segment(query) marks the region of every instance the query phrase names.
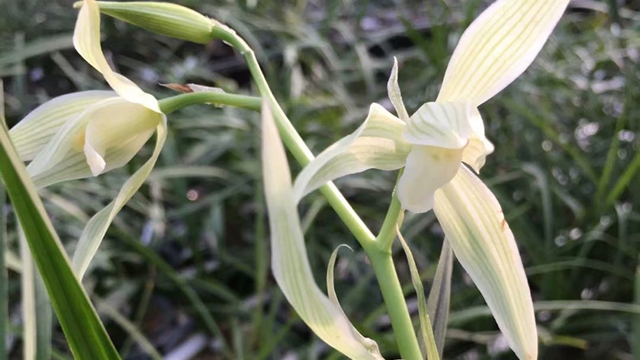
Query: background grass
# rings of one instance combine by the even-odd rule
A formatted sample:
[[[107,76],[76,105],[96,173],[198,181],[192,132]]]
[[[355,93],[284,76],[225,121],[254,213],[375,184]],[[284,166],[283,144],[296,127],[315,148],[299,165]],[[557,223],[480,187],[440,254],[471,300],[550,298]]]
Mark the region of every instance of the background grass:
[[[542,339],[541,359],[640,359],[640,310],[637,268],[640,251],[640,7],[636,1],[575,1],[533,66],[514,85],[481,107],[489,137],[498,147],[481,174],[499,198],[519,244],[539,311],[537,315]],[[198,106],[178,112],[169,118],[170,136],[153,176],[117,218],[84,282],[100,312],[113,340],[125,359],[340,359],[306,329],[283,299],[269,272],[268,240],[259,161],[258,116],[246,111]],[[465,27],[486,5],[486,1],[299,0],[295,1],[179,1],[228,24],[255,48],[274,92],[309,146],[317,153],[358,126],[374,100],[389,108],[385,84],[395,55],[400,61],[400,84],[409,112],[436,97],[451,50]],[[105,88],[104,82],[72,49],[71,38],[76,14],[71,1],[5,0],[0,15],[0,75],[5,81],[7,115],[10,127],[45,100],[73,91]],[[254,94],[244,61],[221,42],[200,46],[157,36],[104,17],[104,47],[113,66],[159,98],[173,94],[158,83],[196,83],[217,86],[233,92]],[[364,334],[377,340],[388,360],[398,356],[375,279],[361,249],[318,194],[310,195],[301,207],[309,253],[320,284],[331,252],[338,244],[350,244],[356,251],[339,259],[336,272],[337,290],[347,313]],[[444,357],[452,359],[513,359],[473,284],[456,264],[452,292],[452,315]],[[148,147],[129,166],[95,179],[66,183],[43,192],[48,211],[68,249],[72,250],[86,220],[115,196],[120,185],[150,154]],[[338,181],[340,188],[372,229],[379,229],[396,174],[371,171]],[[407,217],[404,230],[428,289],[442,243],[442,231],[432,214]],[[9,272],[10,335],[7,340],[11,360],[21,358],[19,275]],[[400,251],[396,260],[414,314],[417,307],[404,257]],[[55,358],[68,359],[70,354],[58,325],[54,323],[53,344]],[[13,214],[8,207],[10,253],[19,254]]]

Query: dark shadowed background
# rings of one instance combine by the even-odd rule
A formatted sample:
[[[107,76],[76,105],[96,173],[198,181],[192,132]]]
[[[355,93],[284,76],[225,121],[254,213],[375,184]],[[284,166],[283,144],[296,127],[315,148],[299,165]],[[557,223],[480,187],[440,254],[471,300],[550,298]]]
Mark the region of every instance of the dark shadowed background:
[[[575,0],[533,66],[503,93],[481,106],[489,138],[497,145],[482,174],[502,204],[521,251],[536,304],[541,344],[541,359],[639,360],[640,356],[640,134],[640,4],[636,1],[601,1]],[[150,359],[151,346],[166,359],[341,359],[310,332],[287,304],[270,275],[268,239],[259,160],[259,116],[248,111],[195,106],[169,116],[170,135],[156,170],[111,228],[84,283],[103,316],[107,329],[125,359]],[[385,85],[395,56],[400,62],[400,85],[410,113],[436,96],[451,52],[463,30],[489,2],[477,0],[295,0],[176,1],[226,23],[246,38],[256,51],[271,86],[300,133],[316,154],[353,130],[362,122],[372,101],[390,108]],[[5,81],[6,111],[10,127],[47,99],[74,91],[107,88],[100,76],[74,52],[71,37],[77,12],[67,0],[2,0],[0,10],[0,76]],[[202,46],[158,36],[103,16],[104,49],[112,66],[161,99],[174,94],[159,83],[194,83],[220,87],[229,92],[255,94],[244,60],[221,41]],[[375,278],[363,252],[319,194],[311,194],[300,208],[311,262],[322,285],[329,256],[339,243],[351,245],[354,253],[342,252],[336,274],[336,288],[346,312],[363,334],[377,340],[387,360],[399,357]],[[514,359],[476,289],[458,264],[454,271],[450,325],[445,353],[447,359]],[[71,251],[87,219],[114,197],[123,181],[146,159],[152,149],[147,148],[126,167],[94,179],[65,183],[41,193],[62,239]],[[371,171],[340,180],[337,184],[372,229],[380,228],[396,174]],[[403,231],[410,243],[428,290],[444,235],[432,215],[408,216]],[[21,359],[19,275],[10,271],[11,339],[12,359]],[[417,307],[403,253],[395,257],[411,308],[417,315]],[[56,325],[53,338],[56,359],[70,359],[62,331]],[[11,252],[18,255],[14,231]]]

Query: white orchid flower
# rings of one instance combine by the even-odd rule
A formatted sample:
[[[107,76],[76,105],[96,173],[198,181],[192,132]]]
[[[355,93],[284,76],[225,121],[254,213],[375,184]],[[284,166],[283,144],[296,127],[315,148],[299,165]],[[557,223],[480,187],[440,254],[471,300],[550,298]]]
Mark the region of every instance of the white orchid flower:
[[[124,185],[115,200],[90,220],[81,237],[73,261],[77,275],[82,276],[114,217],[139,188],[150,173],[157,160],[167,135],[166,117],[160,110],[157,99],[146,93],[130,80],[112,70],[105,59],[100,42],[100,13],[96,0],[85,0],[79,13],[73,38],[75,48],[86,61],[102,74],[113,91],[86,91],[61,96],[41,105],[10,130],[10,137],[23,161],[30,161],[27,169],[37,187],[45,187],[59,182],[96,176],[127,164],[140,150],[153,134],[157,133],[155,149],[151,157]]]
[[[540,51],[567,7],[569,0],[498,0],[479,16],[463,34],[450,61],[437,102],[426,103],[410,118],[405,110],[397,83],[397,64],[395,64],[389,84],[389,96],[400,118],[396,117],[377,104],[373,104],[363,125],[355,132],[339,141],[323,152],[300,173],[294,185],[294,194],[296,201],[331,180],[372,168],[386,170],[405,168],[395,191],[403,208],[418,213],[434,210],[457,257],[480,290],[511,347],[521,360],[536,359],[538,350],[537,333],[531,296],[520,255],[501,208],[494,195],[465,163],[478,173],[494,146],[485,138],[483,121],[477,107],[501,91],[526,70]]]

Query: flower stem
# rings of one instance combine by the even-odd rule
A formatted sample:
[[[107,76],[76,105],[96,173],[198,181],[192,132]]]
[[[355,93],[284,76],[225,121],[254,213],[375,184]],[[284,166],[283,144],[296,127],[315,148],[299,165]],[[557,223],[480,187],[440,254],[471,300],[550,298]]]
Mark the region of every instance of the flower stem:
[[[257,111],[260,111],[261,104],[262,100],[257,97],[223,93],[207,92],[195,92],[169,97],[159,101],[159,106],[164,114],[168,114],[188,106],[199,104],[212,104],[218,106],[225,105]]]
[[[320,188],[321,192],[338,215],[365,250],[370,260],[378,281],[389,314],[401,357],[405,360],[421,360],[422,357],[417,339],[391,255],[390,244],[393,240],[388,241],[389,247],[385,250],[332,182]],[[313,155],[289,120],[273,94],[261,70],[254,52],[244,40],[231,29],[221,24],[217,23],[212,32],[212,38],[222,40],[237,50],[243,55],[260,94],[269,105],[273,113],[282,141],[298,162],[304,166],[314,159]],[[396,222],[401,210],[394,195],[391,208],[384,223],[388,223],[388,218],[395,216],[392,224],[383,227],[385,239],[388,237],[386,228],[391,227],[391,234],[395,235],[394,231]]]
[[[304,166],[315,158],[295,129],[275,98],[260,67],[254,52],[248,44],[234,31],[223,24],[217,23],[212,32],[212,38],[222,40],[240,52],[246,60],[249,70],[260,93],[264,100],[268,102],[271,109],[282,140],[285,145],[299,163]],[[319,189],[325,198],[361,245],[375,241],[375,237],[332,182]]]

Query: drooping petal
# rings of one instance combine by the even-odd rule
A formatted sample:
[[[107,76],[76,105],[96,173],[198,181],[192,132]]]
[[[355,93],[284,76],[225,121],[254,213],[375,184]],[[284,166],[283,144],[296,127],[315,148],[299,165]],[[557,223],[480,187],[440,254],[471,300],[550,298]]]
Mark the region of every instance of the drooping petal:
[[[494,151],[494,146],[485,136],[485,132],[483,120],[477,108],[473,108],[469,122],[473,130],[473,134],[470,136],[468,145],[464,150],[462,161],[470,165],[478,174],[484,165],[486,160],[486,157]]]
[[[394,107],[399,118],[405,123],[409,121],[409,116],[403,102],[400,88],[398,82],[398,65],[397,58],[394,57],[394,62],[391,75],[388,81],[387,87],[388,93],[389,98]]]
[[[96,170],[100,166],[104,165],[102,173],[122,166],[131,160],[152,134],[149,130],[149,124],[157,125],[164,115],[152,111],[138,104],[132,103],[118,97],[104,100],[88,107],[73,119],[66,122],[27,167],[29,173],[37,187],[42,188],[60,182],[93,176],[92,167]],[[105,139],[94,141],[102,153],[88,151],[86,147],[87,129],[109,127],[108,131],[101,132]],[[100,137],[100,132],[94,137],[95,131],[89,130],[89,138]],[[128,130],[136,129],[138,132],[118,130],[121,126]],[[110,146],[104,149],[108,137]],[[89,127],[93,123],[99,125]]]
[[[20,157],[24,161],[30,161],[38,154],[55,134],[63,125],[74,118],[79,114],[87,107],[102,100],[115,97],[116,93],[109,91],[85,91],[65,95],[57,97],[41,105],[32,111],[9,131],[11,139]]]
[[[105,79],[117,94],[129,101],[140,104],[156,112],[161,112],[159,108],[157,100],[151,95],[144,92],[134,83],[125,77],[113,71],[108,64],[102,50],[100,40],[100,13],[98,5],[94,0],[84,0],[84,2],[77,19],[73,40],[75,48],[82,57],[97,70],[102,73]]]
[[[72,259],[72,266],[77,276],[82,278],[99,247],[109,227],[117,215],[131,198],[140,188],[150,174],[158,159],[167,137],[167,124],[166,117],[161,114],[155,114],[160,116],[160,121],[156,123],[156,142],[154,150],[150,158],[124,183],[117,196],[113,201],[90,219],[82,233]],[[109,164],[109,153],[107,152],[106,160]]]
[[[123,102],[118,107],[108,111],[94,112],[91,120],[88,124],[85,131],[85,138],[84,151],[94,176],[97,176],[103,172],[126,164],[131,159],[119,158],[117,162],[111,161],[108,165],[104,158],[108,150],[113,148],[115,144],[130,149],[129,154],[132,158],[147,141],[151,137],[162,117],[159,113],[152,112],[146,108],[134,103]]]
[[[351,359],[364,360],[378,360],[382,359],[375,342],[360,335],[346,317],[339,306],[325,295],[316,284],[310,267],[291,185],[290,172],[283,147],[267,104],[263,108],[263,131],[262,158],[265,193],[269,216],[271,234],[272,262],[272,271],[279,286],[287,299],[305,323],[312,329],[315,334],[329,345]]]
[[[450,149],[459,149],[464,147],[473,130],[469,121],[472,113],[472,108],[465,102],[443,103],[430,102],[423,105],[412,115],[406,127],[404,134],[404,138],[412,144],[438,147]]]
[[[453,179],[457,172],[461,162],[463,151],[462,149],[447,149],[428,146],[419,146],[414,146],[407,159],[405,170],[398,183],[397,190],[397,196],[403,208],[414,213],[423,213],[432,209],[434,204],[434,194],[436,190],[443,186]]]
[[[505,219],[497,199],[481,180],[463,165],[459,172],[451,182],[436,192],[435,213],[457,258],[481,292],[500,329],[506,337],[511,347],[521,360],[537,360],[538,342],[532,299],[523,265],[512,233]]]
[[[324,151],[303,169],[296,179],[294,186],[294,195],[296,203],[307,194],[330,181],[346,175],[358,173],[369,169],[394,170],[404,166],[407,156],[411,150],[411,145],[404,140],[402,136],[405,126],[403,122],[388,112],[381,106],[375,103],[371,105],[367,119],[355,132],[335,143]]]
[[[437,101],[469,101],[477,107],[505,88],[526,70],[540,51],[547,40],[567,7],[569,0],[497,0],[470,25],[461,38],[449,63],[440,93]]]

